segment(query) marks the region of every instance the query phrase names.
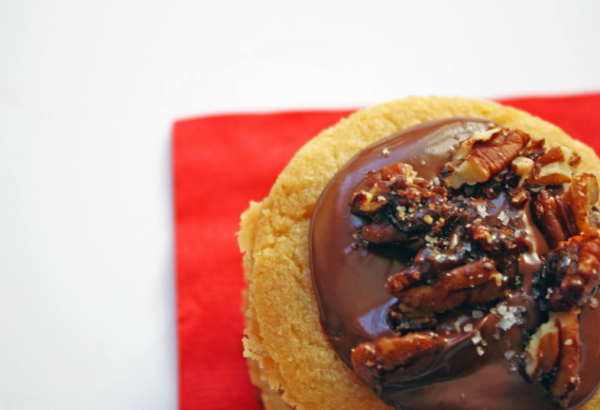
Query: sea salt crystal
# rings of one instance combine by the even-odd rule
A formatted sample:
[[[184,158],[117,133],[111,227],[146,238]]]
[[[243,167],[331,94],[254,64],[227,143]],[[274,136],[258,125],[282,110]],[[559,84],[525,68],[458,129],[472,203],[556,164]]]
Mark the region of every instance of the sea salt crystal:
[[[485,203],[476,203],[475,206],[479,215],[483,218],[487,217],[488,215],[487,209]]]
[[[471,338],[471,340],[473,343],[475,345],[479,344],[482,340],[482,339],[481,335],[479,331],[476,331],[475,335]]]
[[[391,151],[387,147],[383,149],[382,153],[384,157],[389,157],[391,155]]]
[[[497,307],[499,315],[506,315],[508,313],[508,309],[506,305],[502,304]]]
[[[464,329],[465,332],[471,332],[473,329],[473,325],[469,323],[465,325],[463,329]]]
[[[503,315],[501,319],[498,324],[499,327],[506,331],[510,329],[511,327],[517,323],[517,320],[515,316],[512,312],[510,312],[504,315]]]
[[[516,353],[512,350],[507,350],[504,354],[504,358],[505,356],[506,360],[510,360],[514,357]]]
[[[481,346],[477,346],[476,350],[478,355],[481,356],[483,356],[485,352],[483,348]]]
[[[475,319],[479,319],[483,317],[484,316],[484,312],[480,310],[473,310],[472,313],[473,318]]]
[[[503,210],[498,214],[498,218],[504,225],[508,224],[509,220],[509,217],[507,213]]]

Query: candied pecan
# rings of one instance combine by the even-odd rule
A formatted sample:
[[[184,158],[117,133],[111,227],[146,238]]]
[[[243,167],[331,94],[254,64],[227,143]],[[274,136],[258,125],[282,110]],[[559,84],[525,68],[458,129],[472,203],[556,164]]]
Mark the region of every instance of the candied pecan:
[[[559,324],[555,319],[551,319],[542,325],[532,336],[526,348],[525,361],[525,372],[532,381],[540,381],[543,373],[551,373],[555,366],[559,355],[559,345],[560,341],[559,332]]]
[[[448,194],[445,188],[428,182],[417,177],[411,166],[402,163],[398,163],[384,167],[378,171],[371,171],[356,189],[351,200],[351,212],[372,219],[371,224],[363,228],[362,236],[366,241],[377,244],[386,243],[402,243],[414,241],[427,234],[437,235],[447,223],[451,223],[459,217],[461,212],[458,206],[447,199]]]
[[[471,224],[470,225],[467,231],[468,234],[477,245],[488,255],[502,255],[505,251],[515,249],[517,246],[512,236],[512,231],[508,227],[502,228],[494,228],[485,223],[480,218]]]
[[[505,169],[518,155],[529,139],[529,135],[517,130],[512,131],[504,128],[494,133],[489,139],[475,141],[467,157],[461,162],[452,162],[446,165],[451,172],[444,180],[445,184],[455,189],[460,188],[463,184],[473,185],[477,183],[485,182]]]
[[[535,160],[545,152],[545,139],[538,140],[534,139],[530,139],[529,143],[525,147],[522,152],[522,155],[527,157],[535,161]]]
[[[388,165],[381,168],[380,172],[383,180],[386,181],[392,181],[400,177],[404,177],[408,182],[413,182],[416,177],[416,173],[410,165],[402,163],[396,163],[394,164]]]
[[[525,179],[527,179],[533,170],[534,166],[534,161],[531,159],[524,156],[519,156],[512,161],[511,166],[512,171],[521,178],[521,185]]]
[[[600,281],[600,232],[595,229],[589,229],[579,236],[574,236],[567,241],[560,243],[558,247],[547,256],[542,275],[545,280],[544,285],[551,289],[548,300],[552,309],[558,311],[568,310],[575,306],[582,307],[593,295]]]
[[[451,158],[452,161],[457,161],[467,159],[471,153],[473,149],[473,145],[478,141],[487,141],[491,139],[493,135],[502,130],[498,127],[492,127],[487,130],[475,133],[466,139],[461,142],[456,150],[453,154]]]
[[[581,163],[582,159],[582,157],[577,153],[573,153],[569,162],[569,165],[572,167],[576,167]]]
[[[557,371],[555,380],[551,387],[551,393],[560,400],[563,406],[567,407],[570,396],[576,391],[580,383],[580,379],[578,375],[580,362],[581,347],[578,316],[579,310],[575,309],[569,312],[563,312],[555,314],[550,314],[560,323],[560,354],[557,367]]]
[[[408,181],[408,183],[412,183],[417,175],[409,164],[397,163],[383,167],[380,171],[371,171],[367,173],[365,178],[354,191],[351,201],[351,212],[364,215],[373,215],[381,211],[389,202],[390,184],[396,180]]]
[[[419,281],[427,279],[430,276],[439,272],[445,272],[466,263],[470,247],[464,244],[460,244],[453,248],[446,250],[425,247],[418,252],[414,259],[413,266],[406,268],[389,278],[386,288],[387,292],[391,294],[399,293]]]
[[[383,338],[376,342],[369,342],[358,345],[352,352],[352,361],[355,375],[365,384],[374,385],[382,376],[393,371],[401,370],[409,375],[416,369],[421,369],[433,362],[438,352],[444,344],[444,340],[433,332],[423,332],[421,333],[413,333],[399,337]]]
[[[379,223],[372,223],[364,227],[362,231],[363,239],[371,243],[377,244],[390,243],[402,243],[408,240],[407,236],[401,232],[393,225],[389,221],[385,220]]]
[[[455,268],[445,273],[440,273],[438,277],[432,280],[431,284],[411,286],[398,291],[390,284],[395,282],[388,282],[387,291],[404,303],[416,309],[431,312],[443,312],[457,307],[463,304],[477,305],[495,300],[505,295],[504,283],[502,275],[496,269],[492,260],[481,259]]]
[[[559,243],[579,233],[579,229],[577,226],[571,203],[562,196],[553,196],[547,189],[542,189],[535,195],[531,205],[533,212],[546,239],[551,248],[555,248]]]
[[[356,214],[371,215],[375,214],[385,207],[388,204],[389,200],[387,196],[390,191],[389,185],[384,182],[380,171],[373,171],[368,173],[365,179],[357,188],[353,194],[351,202],[351,211]]]
[[[572,178],[573,170],[570,164],[572,156],[571,150],[563,146],[552,148],[540,156],[535,162],[533,170],[527,180],[530,185],[538,186],[549,185],[559,185],[570,182]]]
[[[412,308],[405,304],[398,302],[388,308],[387,322],[393,331],[402,334],[410,332],[434,329],[437,325],[437,318],[432,312],[426,312]]]
[[[530,194],[524,185],[526,180],[534,169],[534,160],[524,156],[518,156],[511,164],[511,170],[506,175],[504,180],[507,190],[511,196],[511,201],[514,205],[519,206],[523,205],[530,198]]]
[[[447,200],[447,192],[445,188],[438,186],[423,187],[413,184],[405,184],[401,181],[396,181],[393,185],[395,192],[392,203],[395,207],[395,212],[391,214],[391,221],[398,229],[410,237],[418,235],[429,235],[433,236],[437,235],[446,224],[456,220],[460,217],[461,211],[457,205]]]
[[[565,195],[565,199],[570,202],[575,217],[575,221],[580,233],[590,228],[590,207],[598,201],[599,189],[597,179],[593,174],[586,173],[582,173],[574,176],[568,191]]]
[[[525,372],[532,381],[541,380],[542,373],[551,374],[556,368],[556,375],[550,389],[551,393],[560,400],[563,406],[567,407],[569,398],[578,387],[580,382],[578,374],[580,362],[580,351],[581,347],[578,316],[580,309],[574,309],[568,312],[550,313],[548,322],[542,325],[531,338],[526,348],[525,361]]]

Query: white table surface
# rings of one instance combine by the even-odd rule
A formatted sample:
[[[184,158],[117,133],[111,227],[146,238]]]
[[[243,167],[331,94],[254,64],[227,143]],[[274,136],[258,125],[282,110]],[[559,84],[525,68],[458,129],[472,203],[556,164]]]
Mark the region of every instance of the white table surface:
[[[600,91],[600,1],[361,1],[169,1],[123,0],[86,1],[66,0],[0,0],[0,410],[169,409],[177,408],[177,378],[170,151],[170,126],[175,119],[209,113],[300,108],[355,107],[414,94],[437,94],[491,97]]]

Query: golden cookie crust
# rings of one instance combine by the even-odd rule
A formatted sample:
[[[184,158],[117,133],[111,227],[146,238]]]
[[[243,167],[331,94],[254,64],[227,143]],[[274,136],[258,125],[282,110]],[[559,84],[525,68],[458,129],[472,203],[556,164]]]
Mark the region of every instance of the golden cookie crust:
[[[382,139],[420,123],[452,117],[474,117],[490,119],[510,128],[521,129],[537,139],[545,139],[548,146],[565,145],[582,156],[579,170],[600,175],[600,160],[591,148],[573,139],[557,127],[523,111],[491,102],[457,97],[409,97],[358,111],[322,132],[300,149],[278,178],[269,195],[260,203],[251,203],[250,207],[242,216],[239,244],[244,256],[244,266],[248,289],[244,308],[247,326],[244,339],[245,355],[250,361],[254,383],[262,389],[266,408],[280,409],[359,410],[394,410],[382,402],[370,388],[356,384],[351,380],[351,373],[330,346],[321,328],[317,303],[313,289],[309,261],[309,227],[312,213],[322,191],[338,170],[360,150]],[[600,394],[596,394],[581,410],[600,409]]]

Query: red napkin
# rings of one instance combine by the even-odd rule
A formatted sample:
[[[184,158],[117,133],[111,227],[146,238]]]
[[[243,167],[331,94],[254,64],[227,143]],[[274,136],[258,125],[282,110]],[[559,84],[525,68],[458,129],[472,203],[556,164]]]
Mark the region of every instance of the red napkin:
[[[247,207],[250,200],[260,200],[267,195],[277,176],[300,147],[321,130],[333,124],[352,111],[309,111],[267,114],[222,115],[179,121],[174,125],[173,154],[175,217],[175,249],[177,280],[177,311],[179,346],[179,397],[181,410],[261,410],[256,389],[250,383],[242,353],[243,316],[240,310],[243,275],[240,255],[234,234],[239,228],[239,216]],[[600,94],[571,97],[514,99],[501,102],[527,111],[558,125],[571,135],[587,143],[600,152],[600,140],[596,138],[600,125]]]

